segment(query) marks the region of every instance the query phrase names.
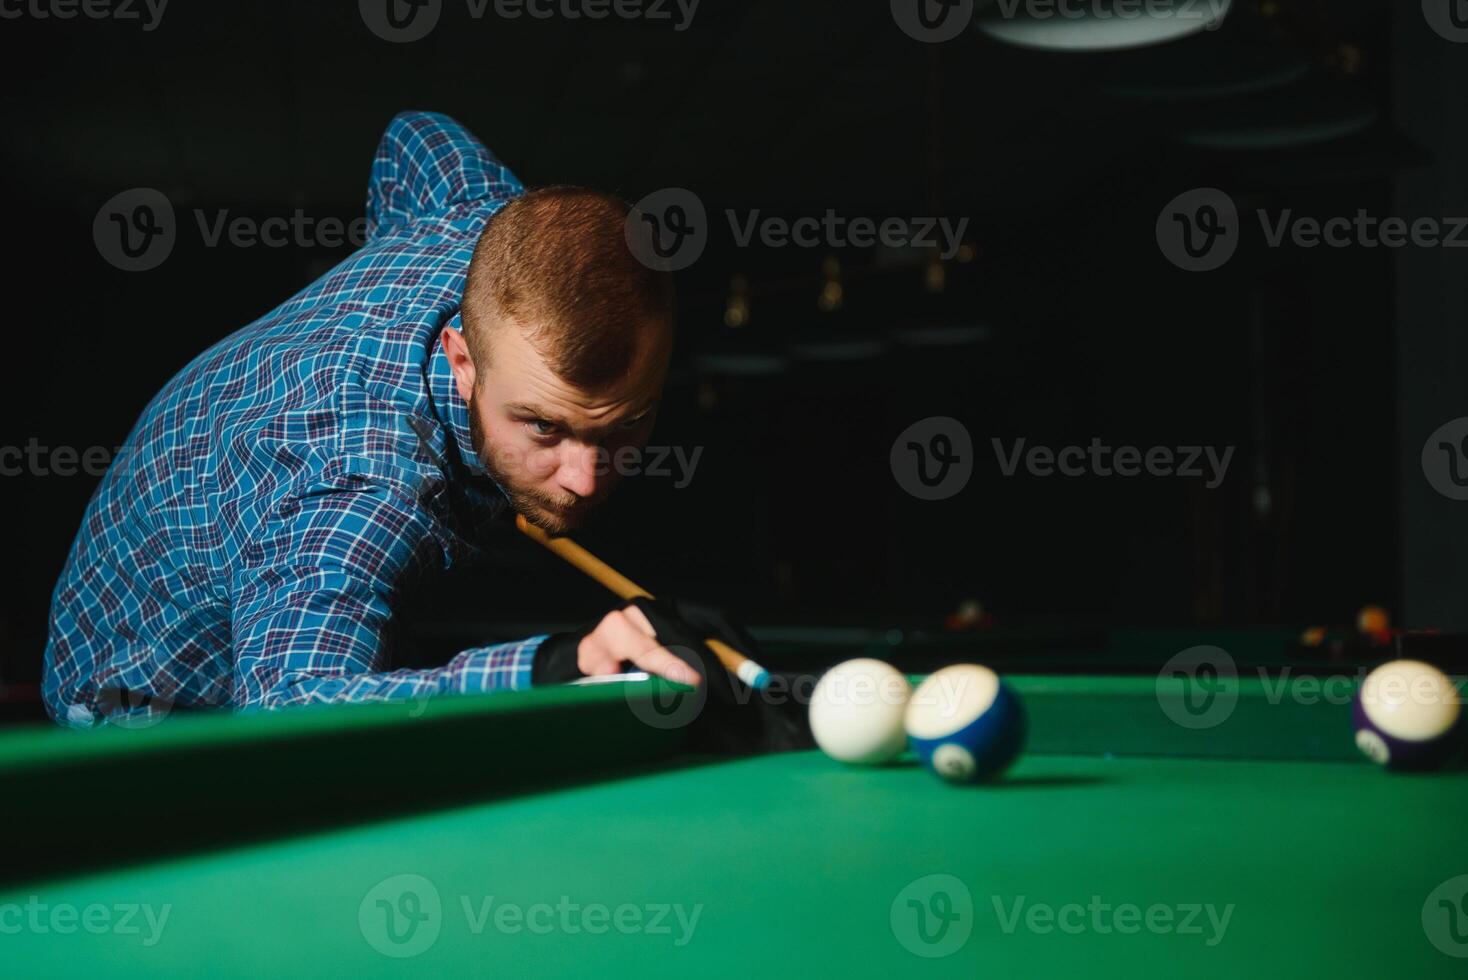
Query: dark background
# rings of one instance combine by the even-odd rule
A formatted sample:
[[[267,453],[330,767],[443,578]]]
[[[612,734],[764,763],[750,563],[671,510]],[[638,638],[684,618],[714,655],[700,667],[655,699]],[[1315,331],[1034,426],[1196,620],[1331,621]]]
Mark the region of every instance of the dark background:
[[[207,247],[192,215],[352,217],[361,213],[372,152],[388,119],[403,108],[435,109],[458,117],[530,186],[570,181],[638,197],[670,185],[694,190],[714,217],[707,253],[680,277],[680,350],[654,443],[703,448],[694,480],[631,479],[583,541],[648,587],[718,601],[754,623],[890,624],[935,621],[965,597],[979,598],[1002,625],[1346,624],[1370,600],[1411,626],[1468,627],[1460,551],[1467,507],[1432,492],[1417,461],[1428,432],[1467,412],[1463,253],[1450,250],[1268,247],[1252,215],[1465,215],[1464,69],[1468,48],[1433,34],[1415,2],[1239,2],[1221,30],[1154,49],[1078,55],[1017,49],[972,32],[942,45],[919,44],[896,28],[886,3],[704,0],[686,31],[665,22],[473,19],[454,1],[424,41],[390,45],[366,29],[355,4],[174,4],[152,31],[133,21],[21,17],[0,22],[0,161],[8,188],[2,445],[119,446],[150,396],[197,352],[281,302],[350,251],[344,247]],[[0,480],[6,560],[0,599],[0,681],[33,682],[39,673],[49,595],[96,479],[30,473]],[[513,536],[493,564],[442,586],[432,615],[471,635],[479,624],[582,620],[607,607],[600,590]],[[723,209],[766,214],[969,218],[968,250],[933,292],[925,253],[735,246]],[[994,437],[1044,445],[1235,446],[1226,481],[1211,491],[1197,479],[1002,477],[989,444]],[[1203,185],[1226,189],[1246,215],[1239,254],[1215,273],[1185,273],[1160,252],[1153,225],[1174,196]],[[887,457],[905,427],[938,414],[962,420],[976,444],[975,478],[956,498],[924,503],[898,487]],[[177,247],[158,269],[123,273],[98,254],[91,225],[104,201],[134,186],[163,190],[180,216]],[[749,282],[750,321],[736,330],[723,324],[732,275]],[[1283,145],[1210,150],[1210,133],[1284,133]],[[842,310],[818,310],[824,260],[841,262]],[[902,330],[967,326],[964,343],[917,348]],[[780,357],[779,372],[749,376],[719,358],[730,353]],[[831,362],[829,343],[877,339],[876,355]],[[1342,135],[1314,140],[1299,134],[1342,119],[1363,121]]]

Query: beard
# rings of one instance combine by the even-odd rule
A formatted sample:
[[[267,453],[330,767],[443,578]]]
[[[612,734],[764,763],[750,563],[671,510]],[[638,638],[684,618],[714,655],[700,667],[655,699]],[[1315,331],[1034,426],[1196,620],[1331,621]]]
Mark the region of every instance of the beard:
[[[469,425],[472,448],[492,479],[502,491],[515,511],[525,517],[527,521],[550,534],[559,535],[579,528],[594,508],[594,502],[570,493],[555,494],[519,485],[509,473],[509,468],[496,454],[493,446],[485,439],[477,414],[471,405],[469,416]]]

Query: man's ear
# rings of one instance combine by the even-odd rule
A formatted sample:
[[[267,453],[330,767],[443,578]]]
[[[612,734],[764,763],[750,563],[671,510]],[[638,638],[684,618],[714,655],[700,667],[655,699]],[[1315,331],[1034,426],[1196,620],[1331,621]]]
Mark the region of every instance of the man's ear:
[[[441,340],[456,382],[457,389],[466,403],[471,403],[476,374],[475,367],[468,345],[460,330],[452,327],[445,327],[441,334]]]

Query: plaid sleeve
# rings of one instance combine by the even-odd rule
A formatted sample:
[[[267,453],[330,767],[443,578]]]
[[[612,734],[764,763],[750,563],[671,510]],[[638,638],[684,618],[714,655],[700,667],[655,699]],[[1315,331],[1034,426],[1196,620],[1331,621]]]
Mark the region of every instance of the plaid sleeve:
[[[505,199],[524,192],[520,181],[462,125],[444,114],[417,111],[401,113],[392,119],[380,142],[374,158],[368,193],[367,213],[370,239],[398,226],[464,203],[482,205],[486,200]]]
[[[463,651],[441,669],[383,671],[394,630],[393,598],[430,561],[441,560],[432,516],[395,486],[343,480],[336,486],[317,490],[294,501],[286,513],[263,529],[232,578],[232,635],[236,655],[233,700],[237,707],[273,707],[311,703],[414,700],[447,693],[467,693],[530,687],[532,661],[543,637]]]

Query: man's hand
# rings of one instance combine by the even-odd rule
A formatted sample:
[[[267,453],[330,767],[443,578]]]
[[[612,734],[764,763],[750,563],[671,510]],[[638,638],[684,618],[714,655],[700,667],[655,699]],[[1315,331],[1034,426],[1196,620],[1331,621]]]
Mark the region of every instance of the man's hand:
[[[621,673],[624,662],[630,662],[640,669],[674,682],[696,686],[701,682],[700,675],[682,659],[660,644],[651,624],[641,610],[633,605],[609,612],[591,632],[582,637],[577,648],[577,665],[582,674],[591,676]]]

